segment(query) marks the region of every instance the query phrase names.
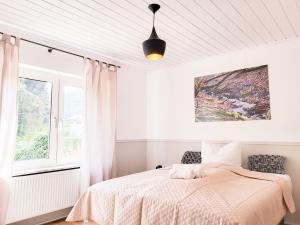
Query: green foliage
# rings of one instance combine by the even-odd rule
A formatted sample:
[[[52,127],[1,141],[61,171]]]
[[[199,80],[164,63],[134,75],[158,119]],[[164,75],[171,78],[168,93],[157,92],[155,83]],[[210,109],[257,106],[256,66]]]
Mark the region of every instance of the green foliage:
[[[18,123],[17,142],[15,160],[26,160],[46,158],[48,157],[48,135],[50,127],[51,96],[51,87],[49,83],[41,81],[22,78],[19,79],[18,94]]]
[[[51,102],[49,98],[49,94],[47,90],[46,86],[44,82],[34,81],[25,79],[21,79],[19,83],[18,94],[19,98],[18,115],[18,136],[28,135],[28,131],[34,132],[32,131],[40,131],[49,121]]]
[[[18,95],[18,126],[15,161],[26,160],[44,159],[49,158],[49,138],[51,118],[51,105],[52,101],[51,97],[52,93],[51,87],[51,82],[47,82],[43,81],[24,78],[19,78]],[[77,88],[65,89],[64,98],[64,110],[63,147],[63,152],[66,157],[71,157],[79,152],[81,136],[81,126],[82,120],[81,115],[82,111],[81,104],[81,89]]]
[[[48,158],[48,142],[49,144],[48,136],[46,135],[42,135],[40,136],[39,136],[34,139],[32,144],[22,149],[18,149],[15,156],[15,160],[20,160],[37,159]]]

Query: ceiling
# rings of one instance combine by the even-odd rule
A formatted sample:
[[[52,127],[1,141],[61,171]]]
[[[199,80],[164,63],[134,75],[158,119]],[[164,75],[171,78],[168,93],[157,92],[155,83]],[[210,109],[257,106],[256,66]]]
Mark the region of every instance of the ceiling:
[[[146,6],[153,1],[146,0],[8,0],[0,0],[0,32],[2,26],[15,31],[22,31],[37,37],[45,37],[49,40],[68,46],[72,46],[87,52],[92,52],[112,59],[117,62],[144,65],[167,66],[182,63],[264,44],[297,37],[300,33],[300,0],[160,0],[154,1],[162,6],[156,17],[156,26],[158,35],[167,42],[166,54],[163,60],[157,61],[150,61],[145,59],[142,50],[142,42],[149,37],[151,29],[152,15]]]

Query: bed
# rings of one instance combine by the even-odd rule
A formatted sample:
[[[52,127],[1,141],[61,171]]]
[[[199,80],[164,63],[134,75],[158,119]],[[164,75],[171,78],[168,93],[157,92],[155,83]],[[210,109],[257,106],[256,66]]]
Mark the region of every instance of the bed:
[[[206,177],[197,179],[170,179],[166,169],[152,170],[106,181],[93,186],[77,201],[66,221],[80,221],[86,219],[92,220],[101,225],[207,225],[278,225],[286,213],[296,211],[292,195],[292,189],[290,181],[274,174],[261,173],[223,164],[213,163],[211,164],[204,164]]]

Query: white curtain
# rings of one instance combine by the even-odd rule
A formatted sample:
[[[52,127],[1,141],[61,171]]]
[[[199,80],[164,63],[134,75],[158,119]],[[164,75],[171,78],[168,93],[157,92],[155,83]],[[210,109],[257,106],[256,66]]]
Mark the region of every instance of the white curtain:
[[[116,85],[117,75],[116,68],[109,68],[103,64],[93,60],[89,60],[85,59],[84,66],[84,71],[85,107],[85,130],[83,139],[82,150],[81,175],[81,192],[84,192],[91,185],[112,178],[113,162],[115,143],[116,123]]]
[[[19,38],[13,41],[9,35],[3,34],[0,43],[0,157],[0,177],[8,179],[10,178],[12,170],[13,160],[15,149],[16,138],[17,120],[17,96],[18,74],[19,48]]]
[[[8,202],[8,195],[9,195],[6,183],[10,180],[11,176],[14,157],[16,139],[17,121],[17,95],[18,73],[19,49],[19,39],[12,40],[9,35],[3,34],[0,43],[0,225],[5,224],[5,219]]]

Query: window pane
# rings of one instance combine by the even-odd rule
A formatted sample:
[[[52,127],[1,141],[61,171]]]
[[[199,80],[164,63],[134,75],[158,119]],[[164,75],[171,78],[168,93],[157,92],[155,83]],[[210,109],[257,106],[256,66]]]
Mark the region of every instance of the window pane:
[[[42,159],[49,158],[49,137],[50,127],[51,105],[51,94],[52,84],[49,82],[23,78],[19,78],[18,97],[18,127],[17,136],[16,151],[15,160],[19,161],[23,160]]]
[[[62,157],[64,162],[69,161],[75,162],[79,160],[80,149],[81,145],[82,127],[82,115],[83,111],[82,100],[82,89],[77,87],[70,87],[68,86],[64,88],[64,104],[63,127],[63,146]]]

